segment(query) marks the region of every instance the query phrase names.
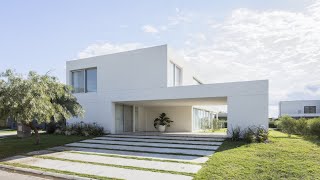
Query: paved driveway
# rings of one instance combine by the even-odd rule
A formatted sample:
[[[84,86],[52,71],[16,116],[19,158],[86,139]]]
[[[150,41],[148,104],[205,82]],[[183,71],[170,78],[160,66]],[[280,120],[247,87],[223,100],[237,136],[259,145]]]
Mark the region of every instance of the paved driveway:
[[[130,134],[128,135],[109,135],[75,143],[67,144],[64,146],[57,147],[44,151],[29,153],[30,156],[16,156],[6,161],[9,163],[16,163],[35,167],[39,167],[57,171],[66,171],[75,173],[79,176],[90,175],[94,178],[99,176],[112,178],[127,179],[152,179],[156,180],[171,179],[177,180],[182,179],[192,179],[192,176],[200,170],[202,165],[217,149],[223,142],[224,139],[220,137],[195,135],[190,134],[186,135],[140,135]]]

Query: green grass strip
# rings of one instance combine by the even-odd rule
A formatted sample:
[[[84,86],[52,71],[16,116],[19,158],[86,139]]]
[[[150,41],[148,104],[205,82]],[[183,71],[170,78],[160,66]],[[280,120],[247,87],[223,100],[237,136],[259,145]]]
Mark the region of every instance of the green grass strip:
[[[190,154],[182,153],[178,153],[164,152],[160,152],[144,151],[131,150],[123,149],[111,148],[107,148],[91,147],[86,147],[74,145],[67,145],[69,146],[65,146],[68,147],[82,148],[93,149],[100,149],[105,150],[122,151],[131,152],[144,153],[161,154],[173,155],[186,156],[204,157],[207,157],[204,155]]]
[[[146,158],[131,156],[125,156],[117,155],[107,154],[91,153],[87,153],[75,151],[66,151],[66,152],[78,154],[89,155],[95,155],[99,156],[112,157],[128,159],[143,160],[153,161],[162,162],[169,162],[185,164],[202,165],[203,163],[190,162],[184,161],[167,160],[157,159],[150,158]]]
[[[106,139],[102,137],[98,137],[93,139],[94,140],[98,140],[113,141],[131,142],[137,142],[152,143],[168,144],[174,144],[189,145],[197,145],[195,146],[199,145],[212,146],[219,146],[221,145],[213,144],[194,144],[190,143],[176,142],[169,142],[171,141],[165,142],[149,141],[130,140],[130,141],[119,139]],[[218,143],[223,143],[223,141],[218,141]]]
[[[41,155],[43,156],[34,156],[32,157],[44,159],[57,160],[71,162],[87,164],[97,165],[104,166],[120,168],[136,170],[148,171],[153,172],[165,173],[181,175],[192,176],[193,178],[194,174],[193,173],[179,172],[174,171],[162,170],[156,169],[146,168],[131,166],[117,165],[113,164],[109,164],[94,162],[90,162],[78,160],[67,159],[63,158],[60,158],[48,156]]]
[[[120,179],[105,177],[99,176],[86,174],[73,172],[69,171],[55,170],[56,169],[43,168],[35,166],[28,165],[17,163],[0,162],[0,164],[16,167],[27,168],[37,170],[49,172],[62,174],[76,176],[87,178],[102,180],[118,180]]]
[[[126,144],[122,144],[110,143],[100,142],[102,143],[98,142],[84,142],[81,141],[77,143],[91,144],[95,144],[110,145],[114,145],[127,146],[142,147],[158,148],[174,149],[179,149],[194,150],[210,151],[216,151],[211,149],[209,149],[211,150],[207,149],[191,148],[185,147],[164,147],[158,146],[142,145]]]

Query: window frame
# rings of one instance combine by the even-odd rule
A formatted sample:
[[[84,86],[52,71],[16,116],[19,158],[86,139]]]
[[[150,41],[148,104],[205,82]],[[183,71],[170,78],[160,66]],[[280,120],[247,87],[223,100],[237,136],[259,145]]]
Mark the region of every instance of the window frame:
[[[91,67],[89,68],[78,69],[72,70],[70,71],[71,75],[71,86],[74,87],[73,71],[74,72],[83,72],[84,75],[83,76],[84,80],[83,85],[84,91],[82,92],[74,92],[74,89],[72,92],[73,94],[84,93],[97,93],[98,89],[98,76],[97,74],[96,83],[96,91],[87,91],[87,70],[96,69],[96,73],[98,72],[97,67]]]
[[[173,62],[172,61],[168,62],[171,64],[169,65],[173,67],[173,80],[172,87],[181,86],[183,81],[183,68],[180,66],[179,66]],[[176,68],[180,70],[179,77],[180,78],[178,84],[176,84],[176,78],[177,80],[176,75]]]
[[[316,112],[316,106],[304,106],[304,114],[315,114]],[[314,107],[314,112],[311,112],[311,108],[313,110]]]

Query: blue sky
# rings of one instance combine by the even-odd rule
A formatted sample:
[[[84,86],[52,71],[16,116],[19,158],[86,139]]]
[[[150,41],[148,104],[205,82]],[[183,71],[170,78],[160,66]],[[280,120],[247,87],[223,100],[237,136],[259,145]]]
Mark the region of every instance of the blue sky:
[[[63,82],[65,81],[65,64],[67,60],[134,48],[164,44],[168,44],[178,52],[185,56],[187,60],[194,64],[207,81],[211,83],[218,82],[260,79],[270,79],[270,105],[276,115],[276,105],[279,100],[300,98],[307,99],[319,98],[320,93],[319,86],[320,82],[312,79],[320,74],[318,69],[312,69],[312,77],[308,76],[307,70],[313,67],[318,67],[319,55],[315,43],[320,43],[317,26],[320,20],[315,11],[320,10],[319,6],[309,9],[317,2],[312,0],[278,0],[258,1],[254,0],[198,1],[175,0],[159,1],[128,1],[120,0],[114,1],[78,0],[58,1],[11,0],[0,2],[0,71],[10,68],[16,69],[17,72],[24,73],[33,70],[42,73],[49,71]],[[228,72],[224,71],[228,65],[235,66]],[[283,40],[292,46],[284,49]],[[239,45],[244,47],[235,47],[235,43]]]

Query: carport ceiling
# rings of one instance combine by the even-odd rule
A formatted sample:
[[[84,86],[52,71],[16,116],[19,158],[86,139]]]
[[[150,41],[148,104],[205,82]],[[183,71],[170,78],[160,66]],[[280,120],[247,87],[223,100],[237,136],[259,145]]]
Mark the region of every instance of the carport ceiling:
[[[212,97],[208,98],[202,98],[182,99],[173,99],[159,100],[155,100],[135,101],[129,101],[117,102],[120,103],[129,105],[146,106],[198,106],[207,105],[205,106],[212,105],[227,105],[227,97]]]

